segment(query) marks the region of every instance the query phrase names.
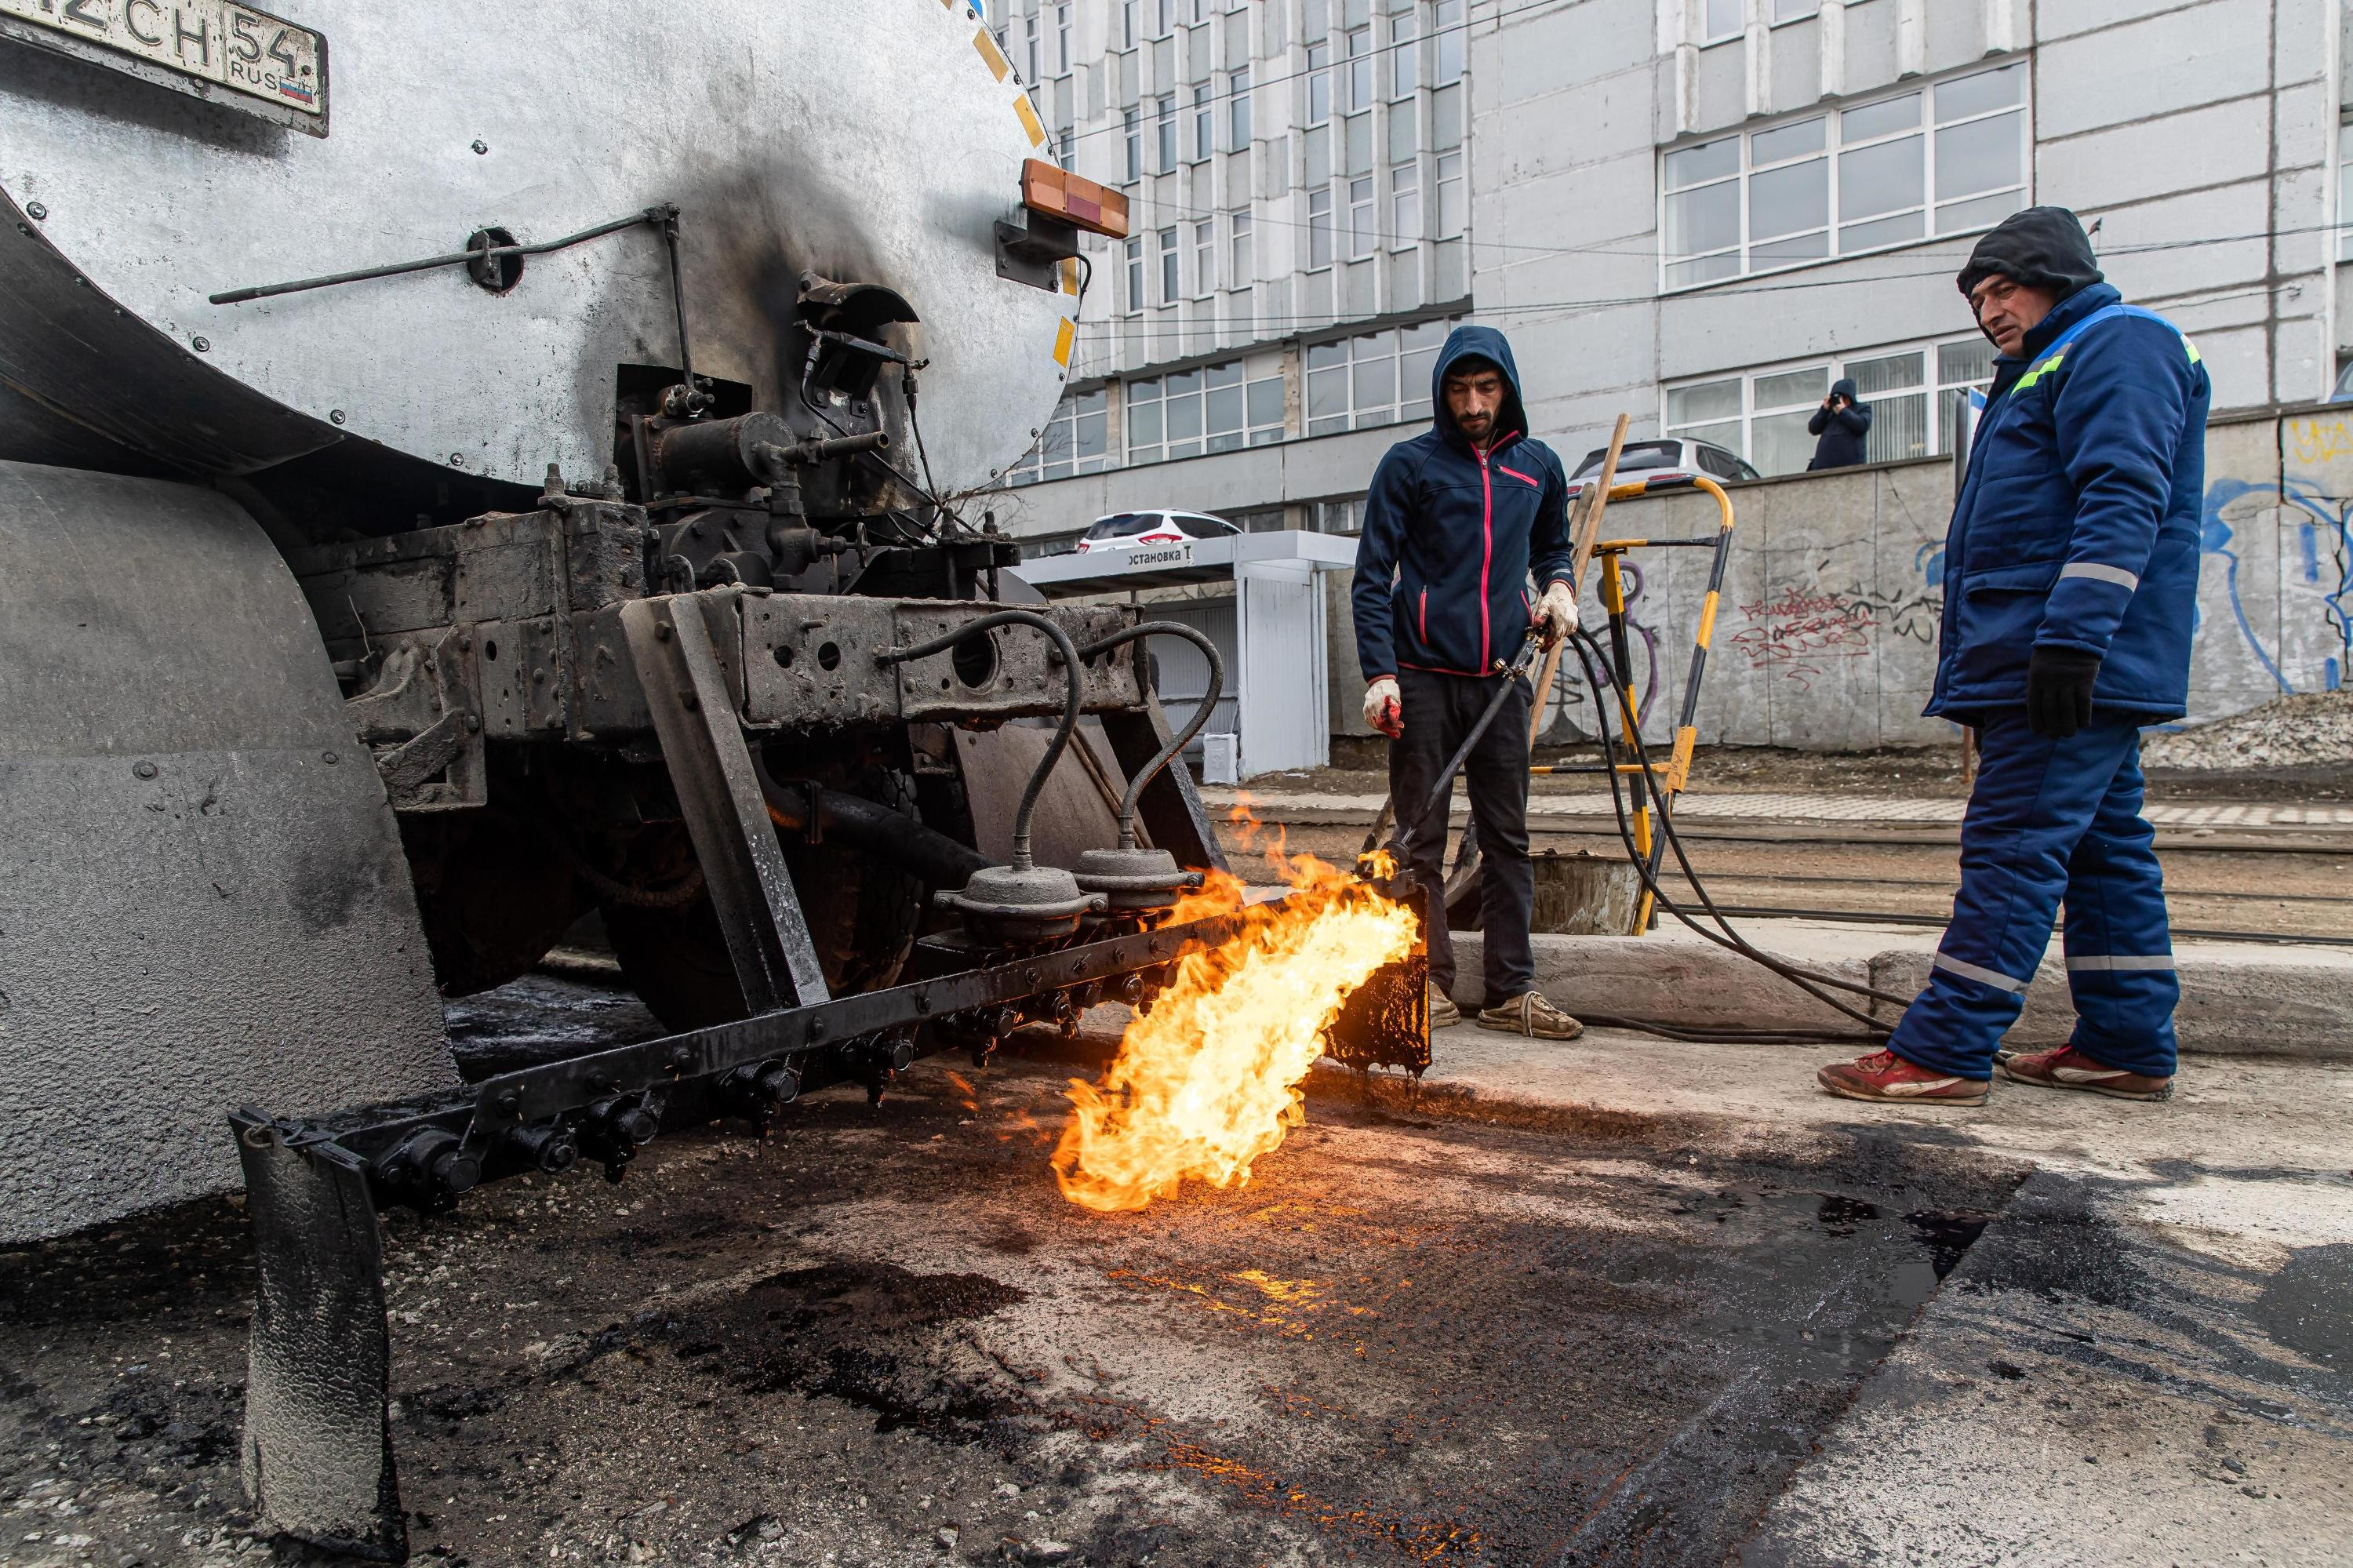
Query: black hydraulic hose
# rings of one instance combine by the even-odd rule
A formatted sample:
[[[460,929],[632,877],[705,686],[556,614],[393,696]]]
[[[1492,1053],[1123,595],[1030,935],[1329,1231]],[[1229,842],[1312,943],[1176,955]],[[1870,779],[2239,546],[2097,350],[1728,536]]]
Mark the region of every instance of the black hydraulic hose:
[[[770,820],[781,828],[806,832],[814,824],[821,837],[835,837],[907,869],[936,887],[961,887],[975,872],[991,863],[977,851],[880,802],[808,783],[776,780],[763,770],[760,780]]]
[[[1721,935],[1699,924],[1658,883],[1644,856],[1635,848],[1620,777],[1613,768],[1607,773],[1620,836],[1645,888],[1659,904],[1702,938],[1737,953],[1786,980],[1819,1001],[1866,1026],[1870,1042],[1884,1040],[1889,1025],[1824,992],[1821,986],[1907,1007],[1911,999],[1790,964],[1754,948],[1718,910],[1691,865],[1666,809],[1659,811],[1661,828],[1694,892],[1722,930]],[[1597,695],[1597,709],[1601,711],[1605,750],[1609,721],[1602,692],[1616,689],[1614,675],[1606,674],[1607,662],[1590,632],[1576,632],[1577,656]],[[1654,799],[1660,799],[1657,776],[1638,729],[1627,735]],[[1721,1037],[1757,1042],[1757,1032],[1726,1032]]]
[[[1209,664],[1209,686],[1185,727],[1134,776],[1122,800],[1118,815],[1118,847],[1124,850],[1134,848],[1134,817],[1143,789],[1204,728],[1223,692],[1224,673],[1221,658],[1213,641],[1198,630],[1176,621],[1144,622],[1100,640],[1079,651],[1082,659],[1091,659],[1110,649],[1153,635],[1174,635],[1193,642],[1202,652]]]
[[[1047,634],[1064,662],[1068,689],[1064,710],[1053,738],[1029,781],[1017,810],[1012,836],[1012,868],[1025,871],[1032,868],[1029,826],[1036,801],[1075,730],[1082,700],[1082,669],[1079,654],[1068,634],[1054,621],[1031,610],[1000,609],[923,643],[909,648],[881,650],[875,656],[878,663],[893,664],[936,654],[969,638],[1007,624],[1029,625]]]

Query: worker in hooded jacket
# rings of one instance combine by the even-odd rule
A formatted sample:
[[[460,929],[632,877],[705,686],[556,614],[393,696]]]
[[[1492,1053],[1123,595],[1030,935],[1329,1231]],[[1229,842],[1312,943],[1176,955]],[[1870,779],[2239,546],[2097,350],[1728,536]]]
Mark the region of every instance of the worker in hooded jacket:
[[[1978,243],[1957,282],[2000,355],[1946,540],[1939,663],[1927,712],[1976,728],[1980,763],[1961,834],[1961,886],[1924,990],[1906,1010],[1883,1051],[1820,1070],[1824,1088],[1850,1098],[1958,1105],[1985,1103],[2001,1035],[2018,1016],[2063,899],[2065,967],[2077,1019],[2066,1046],[2000,1059],[2009,1081],[2139,1100],[2169,1098],[2177,1060],[2173,1014],[2179,990],[2152,829],[2141,814],[2140,726],[2184,715],[2198,577],[2209,377],[2195,346],[2163,317],[2125,304],[2102,277],[2081,224],[2065,209],[2035,207],[2007,219]]]
[[[1535,990],[1530,931],[1534,885],[1525,829],[1532,691],[1525,676],[1505,673],[1534,627],[1549,641],[1569,635],[1577,624],[1564,469],[1551,449],[1528,437],[1516,369],[1505,337],[1489,327],[1460,326],[1448,336],[1432,370],[1433,428],[1388,450],[1369,487],[1352,595],[1367,723],[1389,737],[1389,785],[1399,824],[1391,853],[1431,898],[1428,935],[1431,1027],[1461,1022],[1451,994],[1457,973],[1441,895],[1448,812],[1423,813],[1441,771],[1504,681],[1510,683],[1502,709],[1462,765],[1480,849],[1485,993],[1479,1025],[1547,1039],[1574,1038],[1582,1026]]]

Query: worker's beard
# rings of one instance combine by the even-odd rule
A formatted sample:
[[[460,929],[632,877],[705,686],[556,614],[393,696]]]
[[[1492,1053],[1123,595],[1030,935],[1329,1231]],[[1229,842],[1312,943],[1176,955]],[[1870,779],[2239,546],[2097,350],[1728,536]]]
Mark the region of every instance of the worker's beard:
[[[1493,431],[1495,418],[1492,413],[1456,416],[1457,428],[1472,444],[1484,444]]]

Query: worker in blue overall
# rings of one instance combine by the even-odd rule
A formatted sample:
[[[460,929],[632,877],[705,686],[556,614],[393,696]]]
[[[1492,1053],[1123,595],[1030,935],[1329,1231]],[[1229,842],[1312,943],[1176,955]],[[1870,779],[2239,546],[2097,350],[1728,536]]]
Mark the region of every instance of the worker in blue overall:
[[[1430,897],[1427,932],[1430,1025],[1435,1030],[1461,1021],[1451,993],[1457,974],[1441,887],[1448,811],[1424,811],[1444,767],[1507,680],[1504,705],[1462,764],[1481,853],[1484,1001],[1476,1020],[1482,1028],[1558,1041],[1576,1037],[1582,1026],[1535,989],[1531,934],[1534,886],[1526,823],[1532,690],[1525,675],[1505,673],[1535,626],[1549,642],[1572,634],[1577,624],[1563,465],[1547,446],[1528,437],[1515,366],[1504,335],[1488,327],[1461,326],[1451,332],[1432,367],[1432,429],[1388,450],[1368,492],[1351,598],[1368,725],[1389,737],[1389,783],[1399,827],[1391,853]]]
[[[1939,663],[1927,712],[1976,728],[1980,767],[1961,831],[1960,887],[1926,989],[1911,1003],[1881,1052],[1821,1068],[1818,1082],[1831,1094],[1860,1099],[1974,1107],[1987,1100],[1999,1041],[2020,1012],[2063,899],[2065,966],[2077,1020],[2066,1046],[2002,1059],[2004,1076],[2017,1083],[2147,1101],[2169,1098],[2177,1063],[2173,1012],[2179,994],[2153,831],[2141,814],[2140,726],[2184,715],[2198,577],[2209,377],[2192,344],[2163,317],[2119,302],[2073,212],[2035,207],[2007,219],[1978,243],[1957,282],[2000,355],[1947,537]]]

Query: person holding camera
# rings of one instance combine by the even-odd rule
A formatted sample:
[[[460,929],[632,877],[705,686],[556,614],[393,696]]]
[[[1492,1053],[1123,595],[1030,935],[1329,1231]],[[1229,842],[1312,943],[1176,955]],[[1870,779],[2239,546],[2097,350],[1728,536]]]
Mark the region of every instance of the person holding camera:
[[[1809,471],[1859,465],[1867,461],[1867,439],[1873,418],[1871,407],[1857,401],[1855,381],[1843,377],[1834,383],[1831,392],[1809,422],[1808,430],[1818,438],[1817,450],[1808,466]]]

